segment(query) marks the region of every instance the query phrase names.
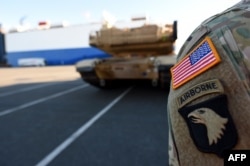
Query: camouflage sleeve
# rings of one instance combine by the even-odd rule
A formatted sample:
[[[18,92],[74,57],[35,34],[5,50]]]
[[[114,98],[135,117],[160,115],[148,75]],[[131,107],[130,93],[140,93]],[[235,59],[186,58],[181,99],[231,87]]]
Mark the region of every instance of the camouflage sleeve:
[[[168,166],[180,166],[177,153],[175,145],[173,140],[174,140],[173,138],[171,125],[170,122],[170,116],[168,116],[169,125],[169,129],[168,134],[169,132],[169,145],[168,149],[169,153],[168,155],[169,157],[169,161]]]
[[[178,157],[177,159],[177,154],[175,146],[173,142],[173,140],[172,135],[170,130],[169,133],[169,166],[179,166]]]

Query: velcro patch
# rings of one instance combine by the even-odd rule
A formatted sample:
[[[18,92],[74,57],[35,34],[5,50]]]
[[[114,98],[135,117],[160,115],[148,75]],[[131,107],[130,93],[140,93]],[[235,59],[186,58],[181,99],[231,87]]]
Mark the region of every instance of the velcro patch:
[[[212,79],[214,80],[209,80],[196,85],[184,91],[181,95],[177,97],[177,102],[178,108],[180,108],[184,106],[190,102],[202,96],[213,93],[223,93],[224,91],[224,89],[222,85],[218,79]]]
[[[232,119],[227,107],[227,100],[226,95],[221,95],[195,105],[181,108],[179,112],[185,120],[188,126],[190,134],[196,146],[200,151],[214,153],[221,157],[222,157],[224,150],[229,150],[233,148],[237,142],[237,133]]]
[[[175,89],[179,87],[195,77],[204,72],[215,65],[219,63],[221,60],[210,38],[208,37],[207,37],[194,49],[183,59],[173,67],[171,68],[172,80],[172,87]]]

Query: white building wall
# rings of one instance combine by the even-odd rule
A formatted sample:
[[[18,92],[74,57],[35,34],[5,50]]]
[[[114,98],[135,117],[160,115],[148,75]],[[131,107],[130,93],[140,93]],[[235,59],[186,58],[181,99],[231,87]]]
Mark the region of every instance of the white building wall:
[[[22,32],[10,33],[6,34],[5,40],[6,46],[6,52],[14,52],[27,51],[44,50],[59,49],[76,48],[89,47],[88,41],[89,39],[89,35],[91,31],[98,30],[100,27],[100,25],[92,25],[88,24],[90,25],[77,25],[60,28],[55,28],[44,30],[37,30]]]

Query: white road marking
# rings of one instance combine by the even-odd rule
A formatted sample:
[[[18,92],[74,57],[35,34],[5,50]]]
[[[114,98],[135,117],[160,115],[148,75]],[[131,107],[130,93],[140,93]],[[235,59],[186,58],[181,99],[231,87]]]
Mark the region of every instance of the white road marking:
[[[65,149],[72,143],[81,135],[102,116],[107,112],[119,101],[132,89],[132,87],[128,89],[115,99],[105,107],[97,114],[95,116],[82,126],[74,133],[62,143],[57,147],[43,159],[37,164],[35,165],[38,166],[45,166],[47,165],[53,160]]]
[[[54,98],[59,97],[63,95],[67,94],[85,87],[90,86],[87,84],[85,84],[74,88],[72,88],[68,90],[63,91],[49,96],[35,100],[31,102],[25,103],[27,104],[20,105],[20,106],[5,110],[0,112],[0,116],[3,116],[20,110],[34,105],[37,104],[41,103]]]
[[[0,97],[3,97],[11,95],[18,93],[32,90],[44,87],[49,86],[56,84],[59,84],[57,83],[47,83],[45,84],[37,85],[26,88],[23,88],[18,90],[5,93],[2,93],[1,92]]]

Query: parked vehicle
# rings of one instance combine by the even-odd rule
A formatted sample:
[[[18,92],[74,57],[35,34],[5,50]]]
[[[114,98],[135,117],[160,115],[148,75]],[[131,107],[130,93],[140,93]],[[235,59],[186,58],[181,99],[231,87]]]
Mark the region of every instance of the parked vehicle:
[[[80,61],[76,64],[76,69],[80,74],[83,80],[97,87],[104,88],[112,87],[117,80],[150,80],[153,86],[169,87],[170,79],[170,69],[175,63],[174,43],[177,38],[177,23],[176,21],[172,24],[167,24],[163,26],[160,26],[156,24],[145,24],[139,27],[125,28],[121,28],[111,27],[104,24],[102,28],[89,36],[89,44],[93,47],[103,50],[112,56],[112,57],[101,59],[84,60]]]
[[[40,66],[38,67],[46,66],[46,62],[44,58],[21,58],[23,59],[18,59],[18,66],[22,67],[35,66]]]

